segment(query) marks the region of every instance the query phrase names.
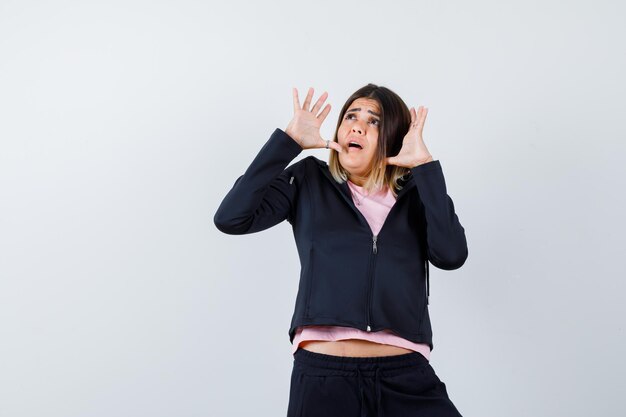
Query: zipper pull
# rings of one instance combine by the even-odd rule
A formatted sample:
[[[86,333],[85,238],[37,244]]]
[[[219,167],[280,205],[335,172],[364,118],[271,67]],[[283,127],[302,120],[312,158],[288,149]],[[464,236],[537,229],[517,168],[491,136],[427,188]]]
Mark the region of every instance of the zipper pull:
[[[377,239],[377,235],[373,235],[373,253],[376,254],[377,252],[377,248],[376,243]]]
[[[370,332],[371,330],[371,328],[368,324],[367,326],[367,331]]]
[[[294,177],[295,176],[292,176],[289,182],[291,185],[293,183]]]

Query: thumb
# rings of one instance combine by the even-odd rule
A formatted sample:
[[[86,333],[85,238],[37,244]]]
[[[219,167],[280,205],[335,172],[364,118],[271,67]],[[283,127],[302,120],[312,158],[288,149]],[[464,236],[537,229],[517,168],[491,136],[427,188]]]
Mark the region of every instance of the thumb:
[[[340,144],[332,140],[331,139],[328,143],[329,147],[330,148],[337,151],[338,152],[343,153],[343,150]],[[324,149],[326,146],[326,140],[322,139]]]
[[[395,165],[396,163],[396,157],[387,157],[385,160],[387,165]]]
[[[332,141],[329,144],[330,147],[340,153],[342,153],[344,152],[343,149],[339,143]]]

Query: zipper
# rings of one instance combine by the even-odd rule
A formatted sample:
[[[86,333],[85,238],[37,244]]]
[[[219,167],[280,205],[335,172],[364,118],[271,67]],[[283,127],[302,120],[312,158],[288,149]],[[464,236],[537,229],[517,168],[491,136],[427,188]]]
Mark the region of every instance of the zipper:
[[[369,333],[371,330],[371,310],[372,298],[373,290],[372,292],[374,273],[374,269],[376,262],[377,247],[377,243],[378,235],[372,235],[372,254],[374,254],[370,256],[369,284],[368,292],[367,315],[367,327],[366,329]]]
[[[306,283],[305,303],[305,310],[304,314],[306,318],[310,317],[309,312],[311,294],[312,278],[312,271],[314,259],[314,248],[312,245],[309,252],[309,263],[305,272],[307,274],[304,278]]]
[[[429,262],[427,257],[426,260],[426,265],[425,269],[426,275],[426,287],[427,301],[427,305],[429,305],[429,291],[430,287],[429,282]]]
[[[422,316],[420,320],[420,323],[418,327],[418,333],[421,332],[423,322],[428,308],[429,302],[429,286],[430,288],[429,281],[429,261],[427,255],[425,255],[425,260],[426,266],[425,264],[426,274],[426,301],[427,301],[422,310]]]
[[[343,190],[344,188],[348,194],[351,193],[347,184],[348,183],[338,184],[331,175],[326,164],[322,165],[320,163],[320,169],[322,170],[323,174],[332,184],[346,202],[357,215],[364,226],[371,232],[372,230],[364,216],[359,209],[357,209],[353,201]],[[368,302],[366,316],[367,314],[367,325],[366,329],[369,333],[372,331],[371,324],[371,306],[373,275],[377,251],[377,246],[376,244],[378,236],[372,234],[372,251],[373,255],[370,256],[370,269]],[[379,234],[385,229],[386,224],[390,221],[390,218],[400,200],[408,191],[413,184],[412,176],[403,186],[403,188],[399,191],[395,202],[382,225]]]

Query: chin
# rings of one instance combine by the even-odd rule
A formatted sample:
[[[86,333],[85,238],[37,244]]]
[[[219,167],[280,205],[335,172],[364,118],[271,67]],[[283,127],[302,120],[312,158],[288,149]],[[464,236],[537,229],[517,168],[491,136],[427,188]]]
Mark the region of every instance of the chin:
[[[339,163],[340,161],[340,165],[347,171],[351,173],[355,170],[358,170],[359,166],[349,162],[340,158]]]

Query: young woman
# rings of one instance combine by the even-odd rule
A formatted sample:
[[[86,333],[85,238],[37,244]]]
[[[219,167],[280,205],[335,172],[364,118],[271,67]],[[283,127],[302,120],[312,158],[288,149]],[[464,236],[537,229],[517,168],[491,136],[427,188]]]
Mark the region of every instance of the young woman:
[[[447,270],[461,268],[468,256],[466,237],[447,192],[440,162],[433,159],[421,137],[428,109],[422,107],[409,109],[399,96],[385,87],[369,84],[353,93],[342,107],[333,140],[323,140],[319,130],[330,110],[330,103],[320,112],[327,97],[326,91],[311,109],[312,87],[301,106],[297,90],[293,89],[294,116],[284,131],[277,128],[243,175],[239,177],[214,214],[214,223],[218,229],[229,234],[255,233],[287,220],[292,226],[302,268],[294,312],[289,331],[294,357],[287,416],[457,416],[461,415],[448,396],[445,384],[438,377],[429,362],[433,347],[428,305],[429,285],[428,264]],[[287,166],[303,149],[330,148],[329,163],[311,156]]]

